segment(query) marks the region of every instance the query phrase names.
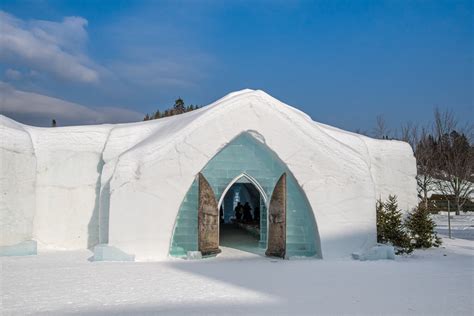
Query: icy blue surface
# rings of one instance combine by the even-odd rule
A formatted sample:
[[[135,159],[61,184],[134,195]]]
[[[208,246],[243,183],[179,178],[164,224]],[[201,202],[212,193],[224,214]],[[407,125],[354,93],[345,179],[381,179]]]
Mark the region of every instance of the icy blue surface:
[[[394,247],[390,245],[378,244],[377,245],[363,252],[357,253],[353,253],[352,255],[353,259],[363,261],[383,260],[385,259],[394,260],[395,258],[395,254]]]
[[[134,261],[134,255],[132,255],[128,254],[117,248],[106,244],[100,244],[94,247],[94,261]]]
[[[198,251],[198,185],[196,179],[191,186],[182,203],[176,220],[172,241],[170,252],[170,256],[181,257],[186,257],[188,252]]]
[[[0,256],[17,256],[36,255],[37,253],[37,242],[33,240],[28,240],[30,241],[25,241],[14,245],[6,246],[1,246],[0,249]]]
[[[260,185],[268,198],[266,205],[262,202],[261,211],[261,225],[260,247],[266,248],[267,238],[267,214],[266,210],[275,184],[283,172],[287,172],[287,257],[296,256],[320,256],[316,248],[318,235],[316,225],[311,208],[306,197],[287,167],[268,147],[247,133],[242,133],[233,140],[208,162],[202,171],[212,188],[218,201],[231,181],[240,175],[245,174],[257,181]],[[176,221],[169,255],[185,258],[187,251],[198,251],[198,229],[197,225],[198,193],[198,186],[195,180],[182,202]]]

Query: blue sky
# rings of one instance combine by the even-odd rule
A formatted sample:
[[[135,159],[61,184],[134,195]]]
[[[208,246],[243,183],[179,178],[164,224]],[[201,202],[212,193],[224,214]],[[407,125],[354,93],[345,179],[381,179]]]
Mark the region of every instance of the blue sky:
[[[461,120],[471,121],[474,116],[473,93],[473,58],[474,34],[472,1],[11,1],[3,0],[1,5],[3,41],[0,53],[0,91],[7,96],[1,112],[27,123],[48,125],[53,114],[63,124],[114,122],[140,119],[141,114],[170,106],[177,97],[181,97],[188,103],[205,105],[232,91],[248,88],[261,89],[277,98],[306,112],[315,120],[350,130],[360,129],[371,131],[377,115],[383,115],[393,129],[405,121],[424,122],[429,120],[434,107],[452,109]]]

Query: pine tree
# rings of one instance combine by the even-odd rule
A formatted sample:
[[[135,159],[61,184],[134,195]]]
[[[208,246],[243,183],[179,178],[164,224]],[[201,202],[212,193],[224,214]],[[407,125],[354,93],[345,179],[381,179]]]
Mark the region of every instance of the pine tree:
[[[147,113],[143,120],[145,120],[144,121],[157,119],[170,116],[181,114],[187,112],[192,111],[199,108],[199,106],[190,105],[186,107],[184,102],[182,98],[178,98],[173,106],[161,112],[158,110],[153,113],[152,111],[151,115]]]
[[[376,207],[377,215],[377,240],[381,243],[391,243],[395,248],[396,254],[411,253],[413,249],[410,238],[405,229],[403,224],[401,211],[398,208],[397,200],[396,196],[390,195],[385,203],[379,200]]]
[[[384,210],[384,206],[383,202],[379,199],[376,203],[376,218],[377,238],[377,242],[380,243],[386,243],[387,241],[385,238],[385,230],[387,226],[386,221],[386,217],[387,217]]]
[[[174,107],[173,105],[174,114],[180,114],[185,112],[186,111],[185,104],[183,100],[184,99],[178,98],[175,102]]]
[[[434,222],[429,216],[428,210],[421,205],[420,205],[411,212],[406,219],[405,224],[411,236],[415,242],[414,245],[415,248],[425,248],[438,247],[442,243],[441,239],[437,235],[435,228],[436,224]]]

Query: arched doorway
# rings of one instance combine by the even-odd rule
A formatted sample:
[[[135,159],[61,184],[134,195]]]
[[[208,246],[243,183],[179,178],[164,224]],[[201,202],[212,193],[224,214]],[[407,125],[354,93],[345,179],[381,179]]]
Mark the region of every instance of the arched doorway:
[[[265,204],[261,195],[265,194],[263,190],[260,192],[258,183],[247,176],[239,177],[229,185],[221,199],[222,203],[218,206],[213,189],[203,174],[201,172],[198,177],[199,181],[198,200],[198,250],[205,256],[215,255],[221,252],[220,244],[225,244],[233,248],[256,253],[260,253],[258,246],[259,240],[263,238],[265,229],[267,237],[265,255],[284,258],[286,254],[286,212],[287,204],[286,172],[282,174],[274,187],[268,210],[268,218],[263,222],[259,207]],[[260,224],[264,222],[268,223],[267,227]],[[227,203],[227,213],[223,210]]]
[[[266,213],[267,215],[268,200],[267,195],[260,184],[253,178],[247,174],[243,173],[233,179],[227,186],[221,196],[218,204],[220,217],[219,238],[219,245],[224,247],[233,248],[252,253],[263,254],[265,250],[263,247],[266,243],[266,237],[264,233],[266,229],[262,230],[261,227],[267,224]],[[265,218],[261,218],[262,213]]]
[[[244,132],[235,138],[215,155],[200,172],[206,179],[215,201],[214,215],[219,226],[219,209],[232,185],[241,181],[250,181],[266,199],[265,208],[260,208],[260,233],[259,248],[263,251],[270,251],[269,255],[280,257],[283,249],[286,257],[310,257],[314,256],[321,257],[319,238],[317,227],[313,212],[304,192],[284,162],[265,144],[248,132]],[[170,242],[170,255],[176,257],[187,257],[188,253],[200,250],[200,227],[198,219],[201,209],[198,177],[196,177],[185,196],[179,209]],[[288,209],[284,216],[280,216],[281,212],[272,215],[269,209],[273,199],[274,192],[281,192],[275,196],[274,209]],[[219,243],[219,234],[212,233],[214,245]],[[271,230],[269,220],[277,224],[274,228],[278,227],[285,228]],[[272,238],[284,240],[286,244],[280,243],[274,243]],[[285,179],[280,179],[284,173]],[[270,245],[280,245],[274,248]],[[211,251],[217,250],[211,247]],[[271,239],[273,244],[268,243]]]

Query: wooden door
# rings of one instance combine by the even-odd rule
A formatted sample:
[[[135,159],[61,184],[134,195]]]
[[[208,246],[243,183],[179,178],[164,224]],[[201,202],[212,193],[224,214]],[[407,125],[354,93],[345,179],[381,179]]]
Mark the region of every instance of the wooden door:
[[[286,200],[287,196],[286,183],[286,173],[283,173],[276,184],[272,194],[268,211],[268,240],[266,254],[268,256],[284,258],[286,251]]]
[[[213,255],[222,252],[219,248],[219,214],[218,205],[213,191],[210,185],[203,175],[199,172],[199,196],[198,219],[198,247],[203,256]]]

